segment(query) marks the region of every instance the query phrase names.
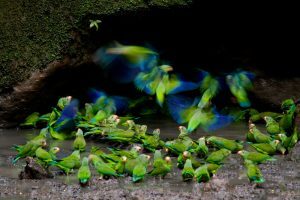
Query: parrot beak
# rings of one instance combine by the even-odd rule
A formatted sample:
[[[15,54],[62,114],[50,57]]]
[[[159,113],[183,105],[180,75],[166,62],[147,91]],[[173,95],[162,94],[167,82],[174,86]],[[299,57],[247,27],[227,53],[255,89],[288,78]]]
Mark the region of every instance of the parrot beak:
[[[166,148],[164,149],[167,154],[169,151],[169,150],[170,149]]]
[[[147,160],[150,160],[151,158],[151,156],[149,155],[147,155]]]
[[[242,151],[238,151],[237,154],[241,155],[242,153]]]
[[[122,161],[125,162],[127,161],[127,157],[126,156],[122,156]]]
[[[186,157],[184,158],[188,157],[189,152],[188,151],[184,151],[183,153],[183,157]]]

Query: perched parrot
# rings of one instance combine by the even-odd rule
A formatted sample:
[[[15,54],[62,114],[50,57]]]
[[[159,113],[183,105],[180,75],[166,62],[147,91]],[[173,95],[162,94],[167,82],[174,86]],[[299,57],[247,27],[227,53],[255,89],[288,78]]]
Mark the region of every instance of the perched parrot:
[[[266,122],[266,129],[269,134],[273,136],[279,134],[280,132],[280,128],[279,123],[276,122],[273,118],[269,116],[266,116],[263,118]]]
[[[141,160],[137,159],[139,160],[135,166],[132,173],[132,181],[134,182],[138,182],[144,179],[144,177],[147,173],[147,168],[149,161],[149,159],[143,160]]]
[[[41,161],[47,165],[45,166],[53,165],[57,163],[54,159],[53,161],[53,154],[55,155],[59,150],[59,148],[57,147],[53,147],[52,152],[53,153],[48,152],[41,147],[37,148],[37,149],[35,153],[35,156]]]
[[[118,176],[118,175],[115,169],[113,168],[108,164],[102,161],[102,159],[99,159],[96,155],[90,154],[89,156],[89,160],[91,160],[95,168],[100,175],[100,178],[107,177],[109,177],[114,176],[114,177]]]
[[[141,152],[142,148],[140,146],[136,145],[134,145],[129,151],[125,150],[123,150],[115,148],[108,148],[112,153],[118,156],[126,156],[128,160],[129,159],[134,159],[138,157],[140,152]]]
[[[82,151],[85,151],[86,146],[86,142],[84,138],[83,133],[81,129],[78,129],[76,135],[76,137],[73,143],[73,149]]]
[[[154,156],[153,169],[151,170],[150,175],[155,176],[161,176],[163,178],[171,171],[172,165],[171,158],[167,156],[164,160],[162,157],[161,152],[160,150],[156,150],[154,154]]]
[[[273,140],[272,139],[271,137],[267,135],[262,133],[255,125],[256,124],[251,124],[249,125],[250,129],[251,130],[249,130],[251,134],[253,134],[254,139],[256,143],[269,143]]]
[[[99,157],[104,161],[107,163],[111,163],[114,164],[119,162],[123,159],[122,158],[112,153],[110,154],[108,154],[103,151],[99,148],[95,147],[92,147],[91,150],[91,154],[93,154]]]
[[[141,154],[136,158],[132,159],[128,159],[126,163],[125,164],[125,172],[130,175],[133,175],[134,168],[139,164],[144,165],[142,166],[146,166],[148,163],[150,159],[150,156],[149,155]],[[143,167],[138,167],[141,168]],[[139,172],[138,170],[137,172]]]
[[[261,153],[257,152],[251,152],[244,150],[242,150],[237,153],[242,156],[244,160],[249,160],[256,164],[258,164],[262,163],[266,161],[275,161],[276,159],[266,154]]]
[[[62,159],[57,163],[53,166],[56,166],[62,170],[68,175],[73,169],[78,169],[80,166],[81,165],[80,160],[80,152],[81,151],[77,150],[70,155]]]
[[[72,99],[72,96],[66,96],[68,97],[63,97],[59,99],[57,103],[57,107],[61,110],[62,110],[68,105],[69,105]]]
[[[32,140],[28,142],[24,145],[18,148],[18,153],[15,157],[12,162],[14,164],[21,158],[26,158],[24,157],[31,156],[31,157],[35,156],[36,150],[40,147],[45,147],[47,144],[45,139],[40,139],[42,140]]]
[[[261,183],[265,182],[265,181],[261,172],[258,166],[253,163],[253,162],[249,160],[245,160],[244,164],[246,167],[247,171],[247,175],[251,183],[252,182],[257,183]]]
[[[202,137],[198,139],[198,145],[195,150],[195,151],[198,155],[198,156],[202,157],[206,157],[207,156],[209,151],[207,146],[206,144],[205,137]]]
[[[145,136],[145,139],[142,139],[143,147],[148,150],[152,152],[156,152],[155,151],[160,145],[160,129],[155,129],[153,132],[153,134],[149,136],[150,135]]]
[[[208,165],[204,164],[206,165],[199,166],[195,171],[194,177],[195,177],[198,183],[203,182],[208,182],[210,179],[210,173],[208,169]]]
[[[39,120],[39,113],[37,112],[35,112],[31,114],[26,118],[24,122],[20,124],[20,126],[35,127],[36,127],[36,124]]]
[[[82,160],[82,162],[81,166],[78,171],[77,176],[78,179],[81,185],[86,185],[91,177],[91,172],[89,166],[89,162],[88,157],[84,157]]]
[[[184,165],[184,167],[181,174],[182,174],[183,181],[189,181],[193,179],[195,171],[194,171],[191,160],[189,159],[187,159]]]
[[[214,136],[212,136],[207,139],[207,143],[217,147],[220,149],[224,148],[230,150],[232,152],[236,152],[243,149],[243,145],[236,141],[227,139],[220,137]]]
[[[274,140],[269,143],[258,143],[250,144],[250,146],[254,148],[257,151],[261,153],[267,154],[269,155],[273,155],[275,154],[277,150],[277,145],[281,142],[278,140]]]
[[[206,158],[206,162],[211,163],[218,164],[222,164],[225,159],[231,154],[231,151],[227,149],[220,149],[220,150],[213,152],[207,156],[209,157]]]
[[[127,157],[126,156],[122,156],[120,161],[115,165],[115,169],[116,171],[119,175],[123,175],[125,172],[125,165],[127,161]]]

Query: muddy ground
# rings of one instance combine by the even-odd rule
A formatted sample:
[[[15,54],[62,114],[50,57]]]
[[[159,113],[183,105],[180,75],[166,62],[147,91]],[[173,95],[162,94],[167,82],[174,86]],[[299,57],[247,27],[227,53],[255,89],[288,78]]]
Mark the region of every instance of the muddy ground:
[[[0,162],[3,166],[7,165],[8,167],[0,167],[0,199],[156,199],[229,199],[300,199],[300,144],[299,142],[290,154],[283,156],[275,156],[278,161],[265,163],[260,166],[266,180],[264,184],[256,186],[248,182],[242,162],[242,159],[236,154],[230,156],[226,161],[225,165],[220,169],[215,177],[208,183],[202,183],[200,184],[192,182],[188,183],[182,182],[179,170],[175,166],[172,172],[163,180],[151,177],[147,177],[143,182],[134,184],[131,182],[130,177],[106,180],[99,180],[97,175],[93,177],[88,187],[83,188],[78,185],[75,174],[69,177],[62,176],[58,176],[53,179],[35,180],[18,180],[17,175],[21,169],[21,164],[16,167],[9,164],[11,157],[6,158]],[[1,151],[8,148],[2,145]]]

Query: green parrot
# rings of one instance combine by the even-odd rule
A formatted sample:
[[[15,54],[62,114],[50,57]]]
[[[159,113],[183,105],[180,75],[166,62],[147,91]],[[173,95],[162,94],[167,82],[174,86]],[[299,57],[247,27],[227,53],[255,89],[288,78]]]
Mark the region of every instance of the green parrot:
[[[47,166],[56,164],[57,163],[54,159],[53,161],[53,154],[57,153],[59,149],[58,147],[53,147],[52,150],[52,155],[41,147],[37,148],[37,149],[35,153],[35,156],[41,161],[47,165]]]
[[[206,165],[208,170],[210,174],[210,176],[212,176],[217,173],[217,171],[221,166],[217,164],[211,163],[206,163],[208,164],[204,164]]]
[[[70,155],[62,159],[57,163],[53,166],[56,166],[62,170],[68,175],[73,169],[78,169],[80,166],[81,165],[80,160],[80,152],[81,151],[77,150]]]
[[[214,98],[217,94],[220,87],[219,81],[211,75],[208,72],[207,74],[202,81],[200,87],[201,93],[202,91],[202,96],[198,104],[198,107],[202,109],[210,105],[212,98]]]
[[[294,106],[293,106],[283,114],[282,118],[280,119],[279,124],[280,127],[287,135],[291,135],[293,131],[295,122],[296,108],[295,104]]]
[[[249,130],[252,135],[253,133],[254,140],[255,138],[256,143],[269,143],[273,140],[272,139],[270,136],[263,134],[260,130],[256,128],[255,124],[251,124],[249,125],[250,129],[251,130]]]
[[[165,142],[165,147],[167,152],[169,152],[169,151],[174,154],[177,155],[179,155],[185,151],[188,150],[188,146],[187,146],[184,144],[179,140],[171,140],[173,141],[169,141]]]
[[[39,135],[36,136],[26,143],[36,143],[36,144],[40,142],[41,141],[46,141],[48,133],[48,129],[46,128],[42,128],[39,134]],[[13,145],[12,149],[13,149],[19,152],[20,151],[23,149],[21,148],[25,145]]]
[[[107,114],[104,110],[99,110],[89,121],[89,123],[94,124],[92,125],[97,125],[109,116]]]
[[[250,146],[254,148],[257,151],[261,153],[267,154],[269,155],[273,155],[275,154],[277,150],[277,145],[281,142],[278,140],[274,140],[269,143],[262,143],[250,144]]]
[[[36,150],[40,147],[45,147],[47,144],[45,139],[40,139],[42,140],[32,140],[28,142],[24,145],[21,146],[17,149],[18,153],[15,157],[12,162],[14,164],[21,158],[26,158],[24,157],[31,156],[31,157],[35,156]]]
[[[78,129],[76,135],[76,137],[73,144],[73,149],[76,150],[80,150],[81,152],[85,151],[86,146],[86,142],[83,135],[83,131],[80,129]]]
[[[126,156],[122,156],[120,161],[115,165],[115,169],[116,171],[119,175],[123,175],[125,172],[125,165],[127,161],[127,157]]]
[[[194,171],[191,160],[189,159],[187,159],[184,165],[184,167],[181,174],[182,174],[183,181],[189,181],[193,179],[195,171]]]
[[[157,129],[153,130],[153,131],[152,135],[148,136],[145,136],[145,139],[142,139],[143,145],[144,148],[152,152],[156,152],[154,151],[159,147],[160,143],[160,136],[159,138],[160,133],[160,129]]]
[[[220,150],[213,152],[207,156],[209,157],[206,158],[206,162],[211,163],[218,164],[222,164],[225,159],[231,154],[231,151],[227,149],[220,149]]]
[[[274,118],[272,119],[277,119],[281,117],[282,115],[280,113],[270,112],[260,112],[262,113],[257,113],[250,116],[249,120],[253,123],[258,121],[263,120],[264,117],[268,116]]]
[[[138,157],[140,152],[141,152],[142,148],[140,146],[136,145],[134,145],[129,151],[125,150],[123,150],[115,148],[108,148],[114,155],[121,156],[125,156],[129,159],[133,159]]]
[[[137,65],[142,63],[146,60],[153,56],[159,55],[157,53],[148,48],[143,47],[139,46],[134,46],[117,44],[117,46],[115,47],[105,49],[107,54],[115,55],[119,55],[124,57],[132,64]]]
[[[289,151],[293,148],[298,141],[298,135],[297,126],[295,126],[294,130],[291,136],[288,137],[284,134],[280,134],[278,135],[282,142],[283,146],[284,147]]]
[[[131,141],[131,139],[132,141],[135,135],[135,132],[132,130],[114,129],[116,130],[114,130],[110,132],[105,133],[104,136],[105,134],[105,139],[106,139],[110,141],[118,142],[123,143],[123,142],[126,143]]]
[[[210,173],[208,169],[208,165],[204,164],[206,165],[199,166],[195,171],[195,172],[194,176],[198,183],[203,182],[208,182],[210,179]]]
[[[144,177],[147,173],[147,167],[150,159],[150,155],[149,157],[146,158],[148,159],[142,159],[136,158],[139,160],[135,167],[134,167],[132,175],[132,181],[134,182],[138,182],[144,179]]]
[[[214,136],[212,136],[208,138],[207,141],[208,144],[211,144],[216,147],[220,149],[222,149],[222,148],[230,150],[232,152],[236,152],[243,149],[243,145],[238,142],[220,137]]]
[[[276,122],[273,118],[269,116],[266,116],[263,118],[266,122],[266,129],[269,134],[273,136],[279,134],[280,132],[280,128],[279,123]]]
[[[39,120],[39,113],[37,112],[35,112],[31,114],[26,118],[24,122],[20,124],[20,126],[35,127],[36,127],[36,124]]]
[[[265,182],[265,181],[261,172],[258,166],[253,163],[253,162],[249,160],[245,160],[244,164],[246,167],[247,171],[247,175],[251,183],[252,182],[257,183],[261,183]]]
[[[57,160],[56,154],[60,151],[60,148],[58,147],[52,147],[51,149],[50,147],[49,153],[51,156],[52,160]]]
[[[276,159],[266,154],[261,153],[257,152],[251,152],[244,150],[242,150],[237,153],[242,156],[244,160],[249,160],[256,164],[258,164],[262,163],[266,161],[275,161]]]
[[[81,185],[86,185],[91,177],[91,172],[89,166],[89,161],[88,157],[84,157],[82,160],[82,162],[81,166],[78,171],[77,176],[78,179]]]
[[[110,154],[108,154],[103,151],[99,148],[95,147],[92,147],[91,150],[91,154],[93,154],[99,157],[104,161],[107,163],[108,163],[114,164],[119,162],[123,159],[122,158],[112,153]]]
[[[132,159],[128,159],[126,163],[125,164],[125,172],[130,175],[133,175],[134,168],[139,164],[141,164],[145,166],[147,165],[150,159],[150,156],[149,155],[141,154],[136,158]]]
[[[91,154],[89,156],[89,160],[91,160],[95,168],[100,175],[100,178],[107,177],[109,177],[114,176],[114,177],[118,176],[118,175],[115,169],[108,164],[102,161],[103,160],[99,158],[95,155]]]
[[[165,157],[165,159],[162,158],[161,152],[160,150],[156,150],[154,154],[154,157],[153,168],[150,173],[150,175],[155,176],[161,176],[163,178],[171,171],[172,165],[171,158],[169,156]]]
[[[198,145],[195,150],[195,151],[198,155],[198,156],[202,157],[206,157],[209,151],[208,148],[206,144],[205,137],[202,137],[198,139]]]
[[[72,99],[72,96],[66,96],[68,97],[63,97],[59,99],[57,103],[57,107],[61,109],[62,110],[68,105],[69,105]]]
[[[177,163],[177,167],[181,169],[183,168],[185,163],[187,159],[190,159],[194,168],[196,168],[200,166],[201,164],[198,160],[194,158],[190,152],[186,151],[183,152],[183,153],[178,156]]]

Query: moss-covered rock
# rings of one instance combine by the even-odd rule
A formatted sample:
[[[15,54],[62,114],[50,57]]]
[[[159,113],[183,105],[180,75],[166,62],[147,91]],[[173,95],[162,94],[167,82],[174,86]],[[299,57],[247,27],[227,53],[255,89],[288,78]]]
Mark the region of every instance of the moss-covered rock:
[[[89,23],[85,16],[107,17],[111,15],[126,14],[126,12],[132,12],[144,10],[148,10],[155,7],[179,7],[189,5],[192,0],[120,0],[116,1],[106,0],[89,0],[57,1],[35,0],[30,1],[24,0],[8,1],[0,0],[0,95],[11,91],[16,84],[29,78],[32,73],[37,70],[44,69],[50,63],[57,60],[61,60],[67,56],[73,56],[79,52],[74,52],[74,48],[70,48],[76,39],[76,33],[80,29],[89,29]]]

